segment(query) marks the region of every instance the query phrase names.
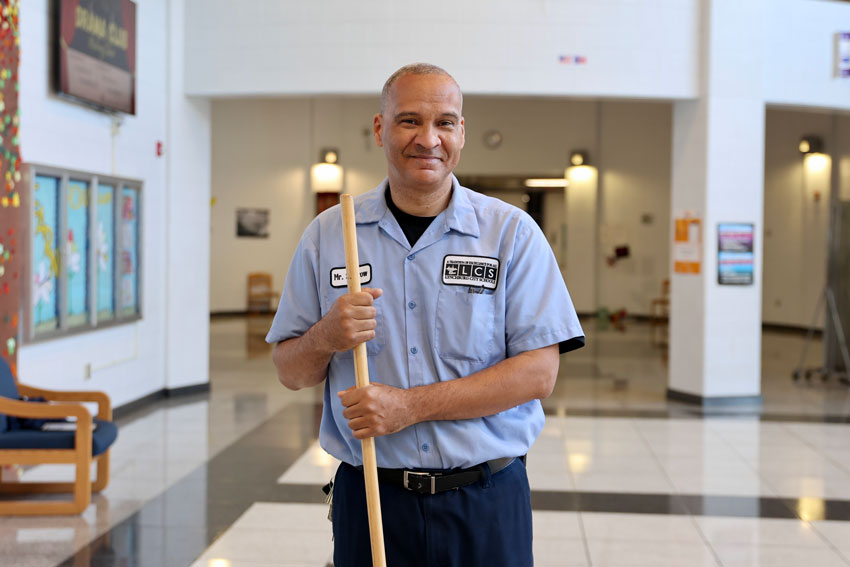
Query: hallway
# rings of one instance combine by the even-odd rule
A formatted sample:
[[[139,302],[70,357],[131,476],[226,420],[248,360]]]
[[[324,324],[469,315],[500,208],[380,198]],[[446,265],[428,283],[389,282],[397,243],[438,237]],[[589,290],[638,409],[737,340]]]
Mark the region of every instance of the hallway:
[[[628,322],[626,331],[596,330],[594,322],[585,321],[589,347],[562,357],[558,386],[546,403],[547,425],[528,457],[534,515],[536,564],[541,566],[652,567],[850,565],[850,388],[832,383],[794,384],[789,377],[804,344],[800,335],[768,331],[763,335],[763,407],[724,408],[720,414],[665,400],[666,374],[664,351],[651,345],[648,324]],[[263,337],[270,321],[264,317],[215,318],[211,325],[211,393],[164,400],[120,419],[121,433],[112,453],[113,481],[80,518],[0,518],[0,564],[4,567],[104,566],[219,567],[325,566],[332,556],[330,525],[320,486],[328,480],[336,464],[317,446],[320,390],[289,392],[277,383]],[[71,471],[44,466],[26,471],[27,478],[58,477]],[[819,344],[809,353],[810,365],[818,364]]]

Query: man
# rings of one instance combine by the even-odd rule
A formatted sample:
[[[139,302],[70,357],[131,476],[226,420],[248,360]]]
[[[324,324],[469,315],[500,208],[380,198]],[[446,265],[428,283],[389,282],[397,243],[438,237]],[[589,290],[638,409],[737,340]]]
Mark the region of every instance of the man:
[[[281,303],[266,341],[277,342],[273,356],[281,383],[292,390],[325,383],[320,442],[325,450],[342,461],[335,478],[332,508],[336,567],[371,565],[360,438],[375,437],[387,558],[389,566],[532,566],[530,495],[523,458],[544,424],[540,400],[552,393],[558,370],[560,352],[584,345],[584,337],[550,247],[534,221],[521,210],[461,187],[452,174],[465,140],[461,90],[447,71],[431,65],[415,64],[401,68],[386,81],[373,127],[375,140],[385,151],[389,177],[377,188],[354,199],[363,292],[347,294],[339,206],[320,214],[305,231],[288,273]],[[351,348],[366,340],[372,385],[356,390]]]

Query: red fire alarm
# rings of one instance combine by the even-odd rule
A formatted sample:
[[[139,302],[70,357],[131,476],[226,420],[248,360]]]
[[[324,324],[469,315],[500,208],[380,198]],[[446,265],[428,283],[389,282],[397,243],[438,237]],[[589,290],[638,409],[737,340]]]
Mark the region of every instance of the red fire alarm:
[[[156,156],[160,158],[163,154],[163,145],[162,141],[157,141],[156,144]]]

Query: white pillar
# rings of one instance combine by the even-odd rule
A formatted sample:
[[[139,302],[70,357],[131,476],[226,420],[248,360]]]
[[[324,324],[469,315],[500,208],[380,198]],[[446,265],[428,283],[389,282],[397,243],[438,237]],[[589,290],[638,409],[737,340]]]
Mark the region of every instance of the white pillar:
[[[190,386],[203,385],[209,383],[209,300],[211,133],[210,101],[184,96],[184,62],[185,8],[183,0],[173,0],[168,3],[168,23],[167,136],[164,146],[166,165],[166,203],[165,224],[166,256],[163,260],[166,266],[166,333],[163,339],[165,358],[165,388],[171,390]]]
[[[704,0],[702,5],[701,68],[701,94],[699,100],[678,102],[674,104],[672,186],[672,215],[674,219],[688,213],[702,220],[701,269],[699,274],[672,273],[670,339],[669,397],[710,404],[760,401],[761,361],[761,303],[763,188],[765,109],[762,84],[763,24],[764,0]],[[754,283],[750,285],[719,285],[717,273],[717,225],[724,222],[754,223]]]

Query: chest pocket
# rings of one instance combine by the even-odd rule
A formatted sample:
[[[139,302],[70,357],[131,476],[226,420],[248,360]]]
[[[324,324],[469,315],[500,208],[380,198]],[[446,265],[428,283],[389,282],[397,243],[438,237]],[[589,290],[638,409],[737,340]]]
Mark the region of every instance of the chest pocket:
[[[367,356],[371,356],[376,355],[382,351],[386,342],[386,334],[385,321],[382,312],[382,308],[379,301],[374,304],[376,308],[376,336],[372,339],[366,342]],[[323,297],[323,302],[322,311],[325,315],[330,309],[338,297],[348,292],[345,288],[340,290],[331,292]],[[354,348],[350,350],[336,353],[334,356],[345,359],[352,359]]]
[[[489,294],[468,293],[466,288],[444,287],[439,291],[435,321],[435,346],[440,358],[476,362],[488,361],[495,349],[496,331],[495,324],[495,295]]]

